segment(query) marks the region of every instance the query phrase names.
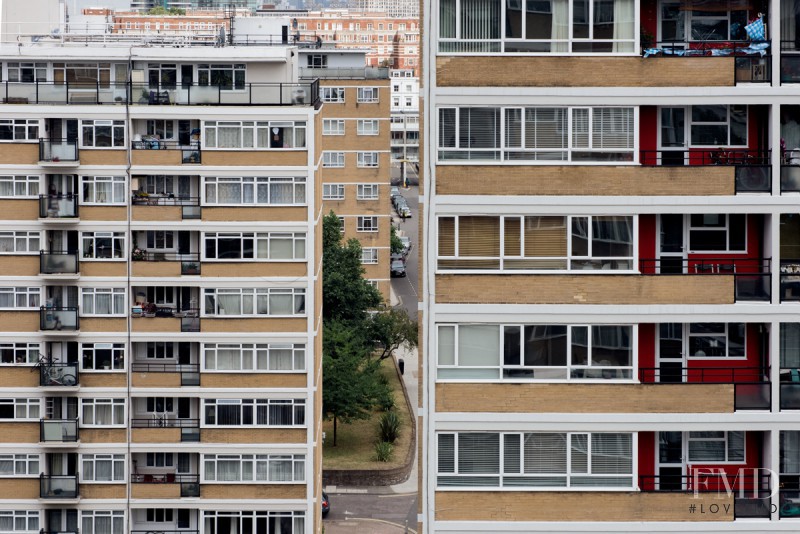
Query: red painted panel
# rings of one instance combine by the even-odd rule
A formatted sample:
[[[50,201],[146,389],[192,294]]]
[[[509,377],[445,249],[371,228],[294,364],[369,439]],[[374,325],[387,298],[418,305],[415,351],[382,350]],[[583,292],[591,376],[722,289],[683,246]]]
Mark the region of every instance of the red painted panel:
[[[638,466],[639,474],[645,477],[655,475],[655,462],[656,432],[638,432]],[[640,481],[640,489],[645,490],[650,490],[654,489],[653,479],[645,478]]]
[[[656,348],[656,338],[658,325],[651,323],[643,323],[639,325],[638,355],[639,367],[643,369],[655,368]],[[643,381],[648,382],[652,382],[651,372]]]
[[[639,215],[639,259],[652,259],[657,257],[657,232],[656,215]],[[655,272],[655,264],[649,262],[642,267],[642,274],[651,274]]]
[[[645,151],[655,151],[657,147],[658,118],[657,107],[653,106],[642,106],[640,109],[640,150]],[[645,163],[651,163],[652,156],[647,156]]]
[[[691,464],[687,466],[687,474],[693,477],[693,470],[702,469],[704,474],[713,473],[725,473],[728,478],[728,485],[735,485],[736,490],[740,488],[739,481],[736,477],[740,473],[744,475],[742,484],[745,489],[754,489],[754,474],[764,474],[754,470],[761,467],[762,445],[762,432],[745,432],[745,462],[737,464]],[[704,482],[707,489],[725,491],[722,477],[714,477],[702,478],[700,472],[697,477]]]

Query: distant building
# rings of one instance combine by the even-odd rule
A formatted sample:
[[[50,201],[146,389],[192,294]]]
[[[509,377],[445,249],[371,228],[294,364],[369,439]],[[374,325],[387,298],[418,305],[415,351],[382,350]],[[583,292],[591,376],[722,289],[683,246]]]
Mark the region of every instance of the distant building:
[[[385,12],[389,17],[410,18],[419,18],[420,9],[419,11],[420,3],[416,0],[357,0],[358,8],[363,11],[378,12]]]

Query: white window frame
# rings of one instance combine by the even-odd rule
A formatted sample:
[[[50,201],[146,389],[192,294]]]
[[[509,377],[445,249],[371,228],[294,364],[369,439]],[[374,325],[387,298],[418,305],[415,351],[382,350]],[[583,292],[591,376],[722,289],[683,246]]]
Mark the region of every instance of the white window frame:
[[[718,149],[721,147],[728,147],[747,148],[748,144],[749,130],[748,131],[749,121],[749,114],[747,106],[741,106],[744,107],[745,122],[744,126],[745,138],[743,144],[732,144],[731,127],[731,108],[735,106],[725,105],[726,111],[725,121],[717,122],[705,122],[699,121],[695,122],[693,118],[693,112],[695,107],[707,107],[705,106],[698,105],[696,106],[689,106],[686,111],[686,122],[688,125],[687,139],[689,148],[711,148]],[[694,126],[724,126],[728,137],[723,142],[703,145],[703,144],[694,144],[692,132]],[[716,107],[713,105],[709,105],[708,107]]]
[[[202,454],[200,483],[248,484],[252,483],[273,484],[300,483],[305,482],[305,454]],[[237,479],[220,479],[218,465],[221,461],[230,464],[237,464]],[[278,465],[289,463],[289,478],[275,477]]]
[[[202,249],[201,260],[212,262],[251,262],[255,261],[288,262],[304,261],[306,257],[306,232],[201,232]],[[218,244],[213,247],[216,252],[215,256],[208,256],[208,248],[210,243],[218,243],[220,239],[231,241],[239,241],[241,254],[239,257],[225,258],[218,258],[219,253]],[[290,242],[291,250],[291,257],[277,257],[278,245],[286,246],[286,242]],[[248,242],[250,246],[250,255],[246,255]],[[267,255],[260,255],[263,251]]]
[[[127,134],[124,120],[85,119],[81,119],[79,127],[79,144],[80,148],[96,149],[125,149],[127,140]],[[112,143],[108,146],[97,146],[97,132],[99,128],[107,129]],[[85,133],[91,131],[90,140]],[[118,137],[121,132],[122,138]]]
[[[80,343],[79,350],[80,370],[87,373],[102,372],[119,372],[125,370],[125,343],[109,343],[98,342],[94,343]],[[109,368],[98,368],[98,357],[99,351],[107,352],[110,357],[110,361]],[[87,357],[89,354],[93,363],[91,367],[86,367]]]
[[[306,530],[305,512],[301,511],[268,511],[264,510],[254,511],[240,511],[204,510],[202,518],[204,528],[204,532],[222,532],[222,529],[217,527],[216,523],[218,518],[222,518],[226,519],[226,524],[234,524],[236,529],[231,532],[245,532],[243,522],[246,517],[249,524],[255,524],[258,519],[262,518],[268,523],[270,518],[284,518],[291,519],[291,526],[289,531],[281,530],[281,534],[303,534]]]
[[[0,405],[6,406],[10,406],[13,411],[13,417],[4,418],[0,418],[0,421],[24,421],[39,420],[42,412],[41,410],[42,398],[0,398]]]
[[[731,459],[731,443],[730,434],[735,433],[732,431],[722,431],[723,437],[703,437],[697,436],[704,431],[692,432],[691,431],[684,434],[686,442],[686,457],[688,463],[703,464],[742,464],[746,463],[747,455],[747,433],[743,431],[737,431],[742,433],[742,439],[741,458]],[[725,460],[712,460],[696,459],[692,457],[691,444],[695,442],[716,442],[723,443],[723,447],[725,452]]]
[[[0,345],[0,366],[19,365],[34,365],[38,363],[40,354],[42,350],[39,342],[28,343],[24,342],[2,342]]]
[[[2,533],[12,533],[27,532],[31,533],[40,532],[40,510],[0,510],[0,522],[6,522],[10,520],[12,529],[3,529]]]
[[[0,175],[0,198],[38,198],[40,189],[40,183],[41,177],[37,175]],[[3,194],[3,191],[10,189],[11,194]]]
[[[81,467],[80,476],[80,482],[88,482],[102,484],[114,484],[126,482],[126,454],[81,454],[80,463]],[[111,476],[110,480],[97,480],[98,463],[109,464]]]
[[[126,289],[113,287],[80,287],[80,315],[83,317],[122,317],[126,316]],[[98,299],[106,299],[110,297],[111,313],[97,313],[99,303]]]
[[[747,360],[747,323],[715,323],[723,325],[723,333],[714,333],[692,332],[692,326],[709,323],[686,323],[683,327],[686,334],[685,339],[686,345],[685,352],[690,360]],[[703,338],[701,337],[716,338],[720,338],[724,343],[726,355],[720,356],[701,355],[697,353],[703,348],[693,353],[691,347],[692,338]],[[744,332],[741,355],[731,355],[731,336],[734,328],[742,328]]]
[[[345,168],[345,153],[341,151],[322,151],[322,168]]]
[[[47,62],[7,62],[7,80],[12,83],[23,83],[46,82],[48,66]]]
[[[6,138],[0,137],[0,143],[5,142],[18,142],[23,141],[38,142],[41,125],[40,119],[20,119],[2,118],[0,121],[0,129],[7,129],[8,135]]]
[[[378,200],[379,196],[379,192],[380,184],[372,183],[367,184],[357,184],[357,200]]]
[[[0,287],[0,294],[12,297],[12,306],[2,306],[0,303],[0,309],[5,310],[37,310],[41,305],[41,299],[42,287],[30,287],[17,286],[13,287]]]
[[[379,221],[377,216],[357,216],[357,232],[367,232],[374,233],[379,232]]]
[[[379,87],[357,87],[357,103],[379,103]]]
[[[40,473],[41,458],[41,454],[15,454],[0,454],[0,465],[6,464],[10,464],[10,470],[0,470],[0,478],[38,478]]]
[[[306,316],[306,309],[305,302],[306,288],[288,288],[205,288],[203,293],[202,316],[219,318],[255,316],[288,317],[299,317]],[[290,297],[292,304],[292,310],[300,309],[301,311],[288,314],[273,314],[269,311],[274,305],[271,298]],[[237,300],[238,308],[232,311],[239,313],[230,313],[222,307],[224,300],[231,304],[233,298]]]
[[[375,168],[379,167],[379,152],[375,151],[357,151],[357,167],[362,168]]]
[[[202,149],[225,150],[307,150],[306,121],[248,121],[222,120],[220,121],[203,121],[202,128]],[[219,146],[220,134],[219,129],[238,130],[238,145],[224,146]],[[273,147],[271,138],[273,134],[272,129],[282,130],[283,140],[283,145]]]
[[[340,224],[340,233],[344,234],[345,232],[345,228],[346,220],[344,216],[338,216],[338,217]]]
[[[271,428],[287,428],[306,427],[307,423],[306,404],[306,399],[203,399],[201,427],[226,428],[256,427]],[[219,418],[217,406],[239,406],[239,420],[244,422],[246,410],[250,409],[252,415],[250,424],[222,424],[208,422],[210,412],[209,408],[213,406],[213,417],[216,422]],[[271,424],[271,406],[280,407],[284,409],[288,409],[291,415],[291,424]],[[267,424],[258,424],[258,413],[260,407],[262,416],[266,412]]]
[[[38,255],[41,250],[41,231],[0,231],[0,255]]]
[[[357,135],[366,136],[376,136],[380,134],[380,122],[376,119],[357,119]]]
[[[101,427],[105,428],[114,427],[126,427],[127,423],[127,403],[125,398],[80,398],[80,427]],[[97,423],[97,408],[105,406],[110,407],[111,420],[111,424],[105,424]],[[119,407],[122,406],[122,415],[119,414]],[[90,410],[92,417],[86,417]]]
[[[322,200],[345,200],[345,188],[344,184],[337,184],[323,184],[323,193]]]
[[[345,119],[323,119],[322,134],[324,136],[345,136]]]
[[[686,241],[688,253],[728,254],[735,253],[745,253],[748,249],[748,228],[750,223],[749,218],[746,214],[742,215],[744,218],[744,229],[745,233],[744,240],[744,248],[740,249],[730,249],[731,227],[731,223],[730,219],[731,215],[739,216],[740,214],[706,214],[724,217],[724,225],[719,227],[709,226],[692,226],[692,215],[687,215],[686,226],[687,230]],[[726,248],[722,250],[710,250],[696,249],[692,248],[692,231],[709,231],[724,232],[725,238]],[[707,215],[697,214],[703,216]]]
[[[345,87],[320,87],[321,94],[321,98],[324,103],[345,103]]]
[[[126,247],[125,240],[126,232],[81,232],[80,236],[80,240],[82,261],[126,261]],[[108,257],[98,257],[95,255],[99,248],[98,244],[99,240],[110,241],[110,251],[111,255]]]
[[[219,373],[292,373],[305,372],[306,345],[302,343],[267,343],[263,344],[219,343],[203,343],[201,347],[201,371]],[[239,363],[237,368],[219,369],[219,353],[222,350],[239,353],[239,357],[233,359]],[[278,366],[278,358],[283,358],[287,351],[290,357],[290,367],[282,369]]]
[[[127,199],[126,176],[81,176],[82,189],[81,190],[81,203],[85,205],[127,205]],[[102,191],[98,190],[101,184],[105,190]]]
[[[215,206],[301,206],[307,204],[307,177],[223,177],[203,177],[202,192],[202,205]],[[287,185],[291,187],[292,193],[290,202],[282,201],[282,194]],[[227,201],[232,198],[237,186],[239,190],[238,199],[231,202]],[[234,191],[222,193],[222,187],[227,188],[233,187]],[[265,197],[267,201],[263,203],[259,200]],[[225,201],[220,200],[221,195],[225,197]]]
[[[362,249],[361,264],[378,264],[378,247],[363,247]]]
[[[124,534],[125,522],[125,510],[80,510],[81,518],[80,528],[82,532],[92,532],[95,534]],[[110,525],[110,531],[100,527],[105,527],[108,522]],[[86,528],[85,523],[91,522],[91,528]],[[97,524],[97,520],[102,520],[102,524]]]

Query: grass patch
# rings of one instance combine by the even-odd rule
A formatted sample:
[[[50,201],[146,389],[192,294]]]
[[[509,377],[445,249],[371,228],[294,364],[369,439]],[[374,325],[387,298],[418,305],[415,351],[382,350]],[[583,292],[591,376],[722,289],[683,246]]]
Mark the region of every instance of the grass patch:
[[[378,423],[383,412],[375,410],[369,419],[355,421],[350,424],[339,423],[337,427],[337,446],[333,447],[333,421],[323,421],[323,430],[326,434],[323,450],[323,469],[389,469],[403,466],[412,437],[410,416],[400,380],[393,363],[389,358],[382,362],[381,373],[387,378],[395,396],[395,410],[401,421],[401,433],[394,445],[394,454],[391,462],[379,462],[375,460],[375,442],[378,438]]]

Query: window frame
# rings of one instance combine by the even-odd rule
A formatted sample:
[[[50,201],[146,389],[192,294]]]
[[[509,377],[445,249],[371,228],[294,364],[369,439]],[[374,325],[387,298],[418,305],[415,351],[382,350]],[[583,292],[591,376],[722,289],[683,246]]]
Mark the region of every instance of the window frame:
[[[320,88],[320,97],[323,103],[346,103],[346,94],[345,87],[326,87],[324,86]]]
[[[380,229],[379,224],[378,216],[357,216],[357,232],[374,233],[378,233]]]
[[[201,232],[201,261],[238,263],[239,262],[300,262],[306,260],[307,233],[303,232]],[[239,257],[219,258],[219,244],[221,239],[232,242],[239,241]],[[291,257],[274,257],[273,253],[279,242],[285,246],[285,241],[291,241]],[[267,252],[266,257],[258,254],[263,250]],[[212,247],[216,255],[208,255]],[[250,246],[249,255],[246,246],[249,241]]]
[[[127,181],[125,176],[87,176],[81,175],[81,205],[114,205],[125,206],[127,203],[127,190],[126,183]],[[107,200],[108,191],[98,191],[98,184],[102,184],[110,189],[111,198]]]
[[[125,149],[127,141],[127,131],[124,120],[98,119],[80,119],[79,130],[79,148],[96,149]],[[97,145],[98,131],[101,127],[104,131],[108,127],[107,135],[111,141],[109,145]],[[104,132],[103,137],[107,137]],[[86,135],[91,132],[90,136]]]
[[[332,183],[323,183],[323,193],[322,200],[345,200],[345,188],[344,184]]]
[[[370,265],[379,263],[378,254],[379,256],[379,251],[378,247],[362,247],[362,251],[361,262],[362,265]]]
[[[211,207],[220,206],[307,206],[307,177],[301,176],[242,176],[203,176],[202,181],[202,205]],[[292,197],[291,202],[284,202],[272,201],[280,196],[279,191],[288,185],[291,187]],[[233,197],[238,184],[239,191],[239,202],[220,201],[221,196],[226,200]],[[221,189],[226,186],[233,186],[234,191],[222,193]],[[267,202],[259,201],[266,196]],[[246,201],[252,197],[252,201]]]
[[[18,286],[6,286],[0,288],[0,294],[6,295],[10,295],[13,301],[13,306],[2,306],[0,303],[0,310],[37,310],[41,307],[42,299],[42,287]],[[24,302],[25,305],[21,306],[17,305]]]
[[[688,106],[686,113],[687,130],[688,130],[686,139],[690,148],[710,148],[719,149],[720,147],[741,148],[748,148],[748,142],[749,110],[746,105],[724,105],[725,109],[725,121],[695,121],[694,116],[694,112],[696,108],[712,107],[717,107],[721,105],[709,105],[707,106],[697,105]],[[724,126],[726,130],[727,138],[725,142],[705,144],[699,143],[695,143],[694,137],[694,126],[702,127],[703,126]],[[733,128],[732,113],[732,108],[738,108],[743,107],[744,121],[744,141],[741,145],[732,143],[732,132]]]
[[[29,342],[0,342],[0,366],[23,365],[34,365],[38,364],[39,358],[41,351],[41,343],[37,342],[27,343]],[[9,358],[14,361],[3,361]]]
[[[379,87],[375,86],[369,87],[365,86],[357,87],[357,103],[379,103],[380,95]]]
[[[0,417],[0,421],[36,421],[41,418],[42,410],[42,398],[37,398],[14,397],[12,398],[0,398],[0,405],[6,406],[10,406],[13,413],[13,417]],[[22,416],[18,416],[21,412],[25,412]]]
[[[82,398],[80,400],[79,410],[80,416],[80,427],[93,428],[123,428],[127,426],[127,402],[126,398],[101,397],[99,398]],[[97,407],[110,406],[111,423],[107,424],[97,423]],[[87,409],[91,406],[91,418],[86,418]],[[122,415],[119,414],[118,406],[122,406]],[[87,423],[87,419],[91,421]]]
[[[380,184],[374,183],[368,183],[366,184],[357,184],[357,194],[356,196],[357,200],[379,200]]]
[[[703,433],[703,431],[696,432],[690,431],[684,434],[686,445],[686,461],[691,464],[711,464],[715,465],[726,464],[745,464],[747,460],[747,432],[743,431],[718,431],[723,433],[723,436],[719,438],[715,437],[698,437],[692,435]],[[691,444],[695,442],[718,442],[723,443],[723,448],[725,452],[725,460],[712,460],[698,459],[696,460],[692,458],[692,449]],[[742,433],[741,444],[742,442],[741,453],[741,459],[731,459],[731,435],[738,432]]]
[[[123,317],[127,315],[126,310],[126,296],[127,292],[126,288],[112,287],[80,287],[80,317]],[[99,300],[110,294],[111,313],[97,313]]]
[[[10,519],[12,526],[11,530],[3,530],[3,532],[8,533],[24,532],[33,533],[40,532],[41,521],[40,510],[23,510],[15,509],[13,510],[0,510],[0,520],[4,517]],[[17,526],[20,521],[24,523],[25,529],[18,529]],[[32,524],[36,527],[31,528]]]
[[[692,254],[740,254],[748,252],[749,238],[748,234],[750,220],[747,214],[703,214],[687,215],[686,228],[686,237],[687,253]],[[694,232],[724,232],[725,245],[725,249],[710,249],[694,248],[692,237]],[[731,248],[731,237],[732,233],[731,220],[731,216],[744,217],[743,221],[744,235],[743,248],[739,249]],[[722,226],[714,226],[710,224],[701,226],[695,226],[692,220],[695,215],[706,217],[711,216],[724,217],[724,222]]]
[[[37,453],[33,454],[19,453],[4,453],[0,455],[0,462],[11,462],[11,470],[5,472],[0,470],[0,478],[38,478],[41,471],[40,468],[42,460],[41,454]]]
[[[220,428],[258,427],[267,428],[294,428],[307,426],[306,399],[299,398],[291,399],[252,399],[226,399],[204,398],[202,404],[202,414],[200,424],[201,428],[207,427]],[[232,409],[238,413],[239,424],[219,424],[215,421],[220,420],[219,406],[239,406],[238,410]],[[290,413],[292,422],[288,424],[269,424],[272,417],[271,406],[283,407]],[[258,409],[259,406],[266,407],[267,424],[258,423],[259,418]],[[251,407],[248,415],[247,407]],[[248,423],[244,421],[252,421]]]
[[[322,168],[345,168],[345,152],[341,151],[322,151]]]
[[[40,189],[41,176],[37,175],[0,175],[0,185],[7,184],[6,188],[11,188],[12,195],[4,195],[0,193],[0,198],[38,198]],[[20,188],[25,189],[23,194],[16,194]]]
[[[204,287],[201,311],[201,317],[225,318],[258,317],[307,317],[305,302],[306,288],[302,287],[245,288],[225,288]],[[289,314],[272,314],[268,312],[272,305],[271,300],[272,296],[290,296],[293,310],[298,309],[302,311]],[[238,313],[219,313],[220,305],[220,296],[238,297]],[[266,313],[259,313],[260,307],[266,301]],[[209,311],[209,304],[213,305],[213,310]]]
[[[92,454],[80,453],[80,463],[81,467],[80,474],[80,482],[85,482],[95,484],[115,484],[124,483],[127,481],[126,470],[126,454],[96,453]],[[110,463],[111,480],[97,480],[97,463]],[[116,471],[120,468],[120,472]]]
[[[308,146],[307,135],[307,121],[252,121],[230,120],[203,120],[201,127],[202,140],[201,149],[206,150],[248,151],[275,150],[293,150],[306,151]],[[219,146],[221,128],[230,129],[238,129],[238,146]],[[281,146],[274,146],[271,135],[274,128],[280,131],[274,134],[276,136],[280,134],[283,140]]]
[[[125,343],[98,342],[90,343],[85,343],[81,342],[79,346],[80,362],[80,371],[88,373],[102,372],[122,372],[126,370],[125,362],[126,360],[126,348]],[[98,351],[109,351],[109,368],[103,367],[105,359],[98,359]],[[92,366],[87,366],[87,356],[91,358]]]
[[[357,151],[357,167],[362,168],[378,168],[380,165],[380,157],[378,151]]]
[[[20,142],[25,141],[38,143],[41,129],[41,119],[0,118],[0,143],[7,142]],[[4,130],[7,134],[2,133]],[[1,136],[6,135],[6,137]]]
[[[322,132],[322,136],[344,136],[346,131],[345,119],[323,119]]]
[[[357,119],[357,135],[364,136],[378,136],[380,133],[380,121],[377,119]]]
[[[202,343],[200,349],[200,365],[201,372],[219,373],[266,373],[289,374],[306,372],[306,344],[300,343]],[[219,350],[236,351],[238,348],[239,354],[238,358],[233,358],[239,362],[239,368],[219,369]],[[279,351],[291,351],[291,369],[278,369],[273,367],[274,361],[280,356],[272,353]],[[266,367],[260,367],[261,351],[266,352]],[[209,367],[209,362],[213,357],[213,366]]]
[[[305,470],[306,454],[284,454],[202,454],[201,465],[200,483],[227,484],[296,484],[305,482]],[[220,480],[218,465],[221,460],[227,463],[238,463],[238,480]],[[288,461],[290,465],[291,478],[287,480],[273,479],[273,463],[286,463]],[[213,466],[213,476],[209,477],[209,466]],[[259,476],[259,472],[263,473],[263,478]],[[249,471],[250,477],[245,474]]]
[[[126,250],[126,232],[106,232],[82,231],[80,234],[80,245],[81,261],[127,261]],[[109,247],[111,255],[107,257],[103,256],[96,256],[97,250],[103,250]],[[98,240],[108,240],[111,247],[99,246]]]
[[[39,255],[42,249],[41,244],[41,231],[17,230],[4,230],[0,232],[0,255]],[[2,244],[4,239],[6,240],[10,239],[10,249],[6,250]]]

